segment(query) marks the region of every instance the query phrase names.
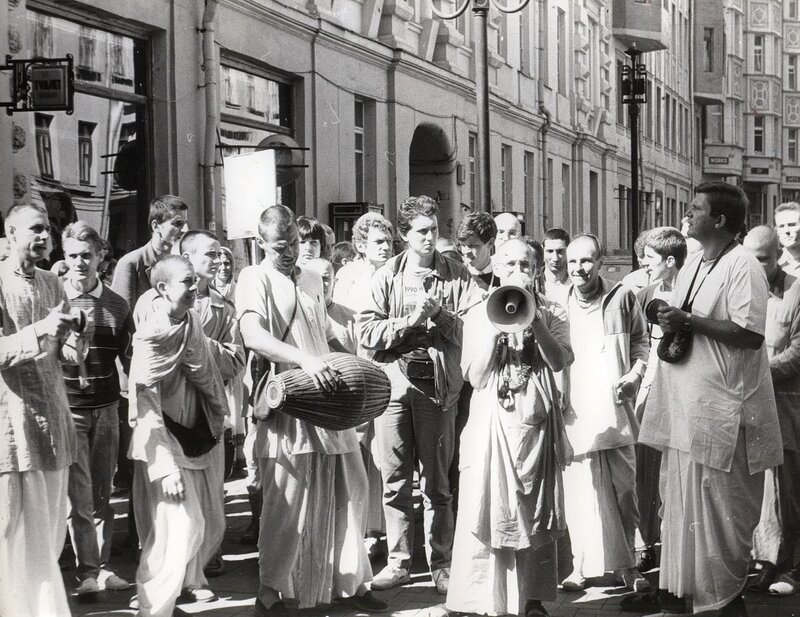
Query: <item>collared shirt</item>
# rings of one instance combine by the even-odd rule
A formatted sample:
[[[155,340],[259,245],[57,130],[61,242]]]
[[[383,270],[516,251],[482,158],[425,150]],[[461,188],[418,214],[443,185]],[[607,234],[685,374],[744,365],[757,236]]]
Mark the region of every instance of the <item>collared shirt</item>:
[[[70,280],[65,280],[64,291],[72,307],[91,313],[94,324],[94,332],[89,345],[88,355],[83,366],[85,372],[82,376],[80,370],[77,366],[62,364],[69,402],[72,408],[95,409],[108,406],[118,400],[120,389],[116,360],[120,360],[124,370],[128,370],[132,351],[131,342],[132,324],[129,307],[125,300],[98,280],[96,286],[90,291],[85,293],[75,288]]]
[[[569,276],[565,273],[563,280],[558,279],[549,269],[545,268],[544,275],[544,294],[547,299],[563,307],[566,307],[569,290],[571,283]]]
[[[330,352],[327,341],[334,338],[327,316],[321,278],[317,273],[306,269],[295,268],[292,278],[277,271],[266,258],[261,264],[246,267],[240,273],[236,289],[236,308],[239,321],[248,313],[254,313],[263,319],[265,330],[280,340],[285,337],[285,342],[315,356],[320,356]],[[357,451],[359,446],[355,429],[332,431],[321,428],[282,412],[271,412],[267,419],[258,421],[254,451],[257,458],[277,458],[280,450],[284,456],[311,453],[321,453],[331,455]],[[273,362],[273,371],[280,373],[296,367],[282,362]]]
[[[767,316],[765,336],[765,343],[769,357],[770,368],[774,386],[777,409],[784,449],[800,452],[800,280],[779,270],[770,287],[770,295],[767,305]]]
[[[639,441],[660,449],[667,447],[687,452],[694,462],[723,471],[730,471],[740,426],[744,426],[749,469],[753,474],[781,463],[782,447],[766,345],[756,350],[733,347],[694,331],[691,350],[679,363],[661,363],[646,403]],[[702,262],[703,252],[691,254],[678,276],[671,303],[674,307],[682,305],[696,273],[697,277],[693,289],[692,313],[701,317],[732,322],[756,334],[764,334],[767,311],[768,285],[763,266],[741,246],[737,245],[719,259],[717,266],[711,271],[711,262]]]
[[[0,396],[0,473],[36,470],[57,470],[68,466],[75,460],[76,446],[75,430],[69,408],[59,356],[61,345],[48,337],[37,335],[34,324],[45,318],[54,307],[64,300],[68,311],[68,301],[58,277],[54,274],[37,268],[31,278],[16,275],[9,259],[0,262]]]
[[[787,248],[784,248],[778,262],[778,264],[786,273],[796,277],[800,277],[800,260],[797,260]]]
[[[157,251],[151,240],[147,244],[124,255],[118,260],[111,286],[113,290],[118,293],[128,304],[132,312],[138,300],[147,290],[151,289],[150,274],[152,267],[157,261],[170,253]]]
[[[487,265],[481,270],[476,269],[468,265],[467,268],[475,284],[485,292],[489,292],[494,287],[499,285],[499,281],[496,280],[493,269],[493,261],[490,259]]]

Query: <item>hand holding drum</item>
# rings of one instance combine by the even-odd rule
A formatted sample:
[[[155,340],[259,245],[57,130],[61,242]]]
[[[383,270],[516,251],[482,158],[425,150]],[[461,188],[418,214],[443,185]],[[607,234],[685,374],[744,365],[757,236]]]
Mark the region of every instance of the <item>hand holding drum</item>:
[[[300,368],[293,369],[271,376],[266,386],[254,403],[254,414],[260,419],[266,419],[271,412],[279,411],[328,430],[342,430],[355,427],[380,415],[388,407],[391,391],[389,379],[380,367],[368,360],[346,353],[331,353],[303,364]]]
[[[333,392],[337,387],[340,380],[340,376],[339,372],[322,359],[314,356],[309,356],[299,367],[311,377],[317,389],[327,392]]]

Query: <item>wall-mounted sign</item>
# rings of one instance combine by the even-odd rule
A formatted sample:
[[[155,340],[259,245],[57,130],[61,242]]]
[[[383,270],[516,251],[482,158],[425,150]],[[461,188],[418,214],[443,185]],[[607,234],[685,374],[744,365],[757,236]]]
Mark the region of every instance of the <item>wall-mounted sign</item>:
[[[37,110],[49,110],[66,108],[68,102],[69,80],[67,65],[51,66],[39,66],[33,65],[30,69],[31,100],[33,107]]]
[[[769,173],[769,169],[767,168],[762,168],[758,167],[760,168],[751,168],[751,174],[756,175],[768,175]]]
[[[785,181],[788,183],[800,183],[800,176],[787,176]]]
[[[725,165],[729,164],[729,157],[711,156],[708,160],[710,165]]]
[[[0,65],[0,71],[12,71],[11,101],[0,101],[0,107],[5,107],[8,115],[18,112],[41,111],[64,111],[68,114],[73,114],[74,86],[73,55],[69,54],[62,58],[15,59],[6,54],[6,65]]]

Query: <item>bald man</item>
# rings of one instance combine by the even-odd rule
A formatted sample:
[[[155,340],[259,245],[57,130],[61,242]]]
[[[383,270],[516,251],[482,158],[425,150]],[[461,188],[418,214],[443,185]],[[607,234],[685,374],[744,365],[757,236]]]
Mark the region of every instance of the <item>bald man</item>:
[[[756,591],[768,591],[779,594],[784,588],[794,590],[800,589],[800,568],[792,569],[792,560],[800,535],[800,493],[797,489],[800,484],[800,282],[780,267],[781,247],[776,230],[765,225],[750,230],[742,245],[761,263],[767,276],[770,290],[768,301],[765,337],[783,443],[784,463],[765,472],[765,488],[760,521],[754,533],[753,557],[764,567],[747,588]]]
[[[494,615],[507,614],[533,616],[548,615],[542,603],[556,598],[557,577],[554,540],[565,530],[562,482],[562,469],[568,457],[561,406],[552,371],[559,371],[572,361],[565,310],[535,295],[534,278],[538,264],[534,251],[524,242],[517,239],[506,242],[494,257],[494,269],[500,284],[521,286],[535,297],[538,308],[531,324],[522,332],[504,335],[488,317],[486,299],[465,316],[461,366],[467,379],[473,384],[472,410],[462,436],[460,505],[455,536],[450,587],[446,604],[448,611]]]
[[[510,239],[521,237],[522,231],[520,222],[516,215],[509,212],[503,212],[495,217],[495,224],[497,228],[497,233],[495,239],[495,249],[497,250],[502,244]]]
[[[569,439],[574,451],[574,459],[564,472],[566,514],[573,551],[573,572],[561,583],[565,591],[578,591],[584,588],[586,578],[602,576],[606,571],[614,571],[627,587],[638,591],[648,590],[649,584],[635,569],[634,537],[639,515],[636,493],[635,455],[634,447],[638,425],[634,412],[634,402],[648,360],[649,342],[643,313],[633,292],[621,284],[600,277],[603,260],[602,247],[595,236],[584,234],[574,238],[567,248],[567,267],[573,284],[569,291],[566,306],[570,328],[570,338],[575,360],[570,373],[569,387],[570,407],[565,417]]]

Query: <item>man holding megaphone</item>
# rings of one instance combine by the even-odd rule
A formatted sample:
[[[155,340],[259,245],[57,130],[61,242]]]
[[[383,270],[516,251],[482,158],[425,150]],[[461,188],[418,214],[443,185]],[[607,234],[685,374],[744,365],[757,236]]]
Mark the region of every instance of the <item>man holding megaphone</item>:
[[[564,311],[537,298],[532,286],[537,266],[533,251],[523,240],[513,239],[502,244],[494,258],[494,269],[502,286],[468,313],[464,321],[462,369],[474,388],[469,419],[462,435],[461,487],[452,561],[451,582],[446,605],[448,611],[483,614],[548,615],[541,602],[555,600],[557,583],[555,541],[565,530],[561,471],[572,455],[565,433],[553,372],[561,370],[572,360]]]

